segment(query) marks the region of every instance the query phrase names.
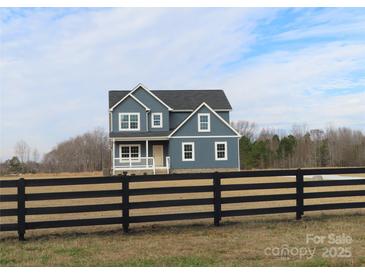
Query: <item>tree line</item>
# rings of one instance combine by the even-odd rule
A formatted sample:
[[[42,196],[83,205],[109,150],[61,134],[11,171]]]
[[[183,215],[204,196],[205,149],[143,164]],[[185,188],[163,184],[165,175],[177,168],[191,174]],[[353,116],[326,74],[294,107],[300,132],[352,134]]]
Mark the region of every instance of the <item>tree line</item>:
[[[70,172],[77,172],[100,171],[110,169],[111,156],[109,147],[108,134],[102,129],[98,128],[92,131],[69,139],[58,144],[49,152],[44,155],[41,159],[34,152],[25,141],[20,141],[15,145],[14,152],[14,156],[10,159],[0,164],[0,174],[6,174],[29,173],[47,172],[45,173]]]
[[[365,136],[363,132],[358,130],[353,130],[347,127],[320,129],[314,129],[308,130],[304,125],[294,125],[289,133],[286,134],[274,129],[264,129],[258,130],[256,124],[245,121],[239,121],[231,123],[241,134],[240,145],[241,169],[285,168],[312,167],[334,167],[361,166],[365,166]]]
[[[230,123],[241,133],[239,148],[241,169],[289,168],[308,167],[365,166],[365,136],[362,131],[346,128],[308,129],[304,126],[295,125],[289,133],[273,129],[259,129],[256,124],[246,121],[238,121]],[[108,139],[108,134],[105,130],[99,128],[69,139],[58,144],[49,152],[41,157],[37,149],[33,149],[24,141],[19,141],[14,148],[14,156],[0,164],[0,174],[34,173],[41,172],[53,173],[62,172],[74,172],[109,171],[111,166],[111,145]]]

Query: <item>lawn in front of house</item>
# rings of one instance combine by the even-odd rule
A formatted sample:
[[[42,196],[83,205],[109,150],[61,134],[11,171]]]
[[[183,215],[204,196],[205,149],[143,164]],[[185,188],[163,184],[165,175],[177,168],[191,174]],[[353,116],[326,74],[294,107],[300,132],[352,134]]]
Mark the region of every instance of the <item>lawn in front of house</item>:
[[[231,218],[223,218],[221,227],[214,227],[211,220],[202,221],[198,220],[145,224],[131,224],[129,235],[122,234],[120,225],[89,227],[31,230],[26,233],[27,242],[18,242],[15,232],[0,233],[0,266],[7,266],[272,266],[289,266],[293,265],[308,266],[356,266],[365,265],[365,236],[363,228],[365,227],[365,210],[336,210],[323,212],[306,212],[303,221],[295,221],[295,213]],[[121,216],[119,211],[80,213],[49,215],[27,216],[27,221],[56,220]],[[27,202],[27,207],[76,205],[102,203],[100,204],[120,202],[120,198],[99,198]],[[27,193],[113,189],[118,189],[122,186],[114,184],[42,187],[27,188]],[[162,214],[184,212],[211,211],[212,205],[205,206],[173,207],[131,210],[131,216],[151,214]],[[353,241],[350,245],[336,245],[326,242],[317,245],[313,243],[307,244],[306,237],[310,234],[319,236],[338,235],[349,235]],[[212,193],[151,195],[131,197],[131,201],[145,201],[212,197]],[[131,184],[131,188],[160,187],[169,186],[207,185],[212,184],[211,180],[187,180],[175,182],[147,182]],[[289,201],[261,202],[222,205],[222,210],[295,205],[295,200]],[[290,177],[268,177],[264,178],[243,178],[222,180],[222,184],[279,182],[292,182],[296,179]],[[290,247],[292,251],[301,248],[316,248],[314,257],[281,257],[276,254],[277,248]],[[295,189],[275,189],[271,190],[254,190],[223,192],[222,196],[260,195],[286,193],[293,193]],[[305,204],[348,202],[364,201],[364,197],[328,198],[306,200]],[[306,191],[321,191],[364,190],[364,186],[346,186],[340,187],[306,188]],[[344,247],[351,249],[351,258],[325,257],[327,251],[341,253]],[[16,217],[1,217],[1,223],[16,222]],[[17,205],[12,202],[1,202],[1,208],[11,208]],[[14,189],[1,189],[1,193],[16,193]]]

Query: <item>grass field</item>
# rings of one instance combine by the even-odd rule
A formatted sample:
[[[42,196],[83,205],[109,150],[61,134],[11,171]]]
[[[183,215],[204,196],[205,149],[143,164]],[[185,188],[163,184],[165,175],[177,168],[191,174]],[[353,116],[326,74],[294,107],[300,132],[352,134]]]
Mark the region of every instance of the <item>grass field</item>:
[[[365,265],[365,210],[337,210],[333,211],[306,213],[302,221],[294,221],[294,214],[224,218],[221,227],[213,227],[212,220],[200,221],[188,221],[148,224],[131,224],[131,232],[127,235],[123,234],[119,225],[92,227],[36,230],[26,232],[27,241],[23,243],[17,241],[16,233],[2,233],[0,241],[0,266],[183,266],[268,266],[272,265],[283,266],[299,265],[304,266],[356,266]],[[27,216],[27,221],[73,219],[84,218],[121,216],[119,211],[54,215]],[[120,198],[95,198],[93,199],[83,199],[27,202],[27,206],[73,205],[120,202]],[[195,206],[132,210],[130,215],[160,214],[177,212],[210,211],[212,206]],[[316,248],[313,257],[300,258],[294,254],[285,259],[265,251],[269,248],[281,247],[287,245],[292,248]],[[118,189],[120,184],[107,184],[85,186],[28,188],[26,193],[80,190]],[[352,244],[337,245],[327,242],[320,244],[306,243],[306,234],[325,236],[331,233],[338,235],[346,234],[352,238]],[[131,202],[138,201],[212,197],[212,193],[199,193],[195,194],[176,194],[139,196],[131,198]],[[295,200],[224,205],[222,209],[236,209],[295,205]],[[208,179],[192,181],[140,183],[132,184],[131,188],[157,187],[175,185],[179,186],[212,184]],[[281,193],[290,193],[295,190],[257,190],[224,192],[223,196],[232,196]],[[294,181],[289,177],[268,178],[226,179],[222,183],[267,182]],[[354,197],[350,198],[330,198],[311,200],[306,200],[306,204],[323,203],[364,201],[364,197]],[[325,257],[326,248],[338,253],[340,248],[351,248],[351,258]],[[365,189],[361,186],[338,187],[308,188],[308,192],[316,191]],[[1,217],[1,223],[16,222],[16,217]],[[80,176],[80,174],[58,174],[51,177]],[[4,203],[0,207],[5,208],[15,207],[15,203]],[[2,189],[2,193],[13,193],[14,190]]]

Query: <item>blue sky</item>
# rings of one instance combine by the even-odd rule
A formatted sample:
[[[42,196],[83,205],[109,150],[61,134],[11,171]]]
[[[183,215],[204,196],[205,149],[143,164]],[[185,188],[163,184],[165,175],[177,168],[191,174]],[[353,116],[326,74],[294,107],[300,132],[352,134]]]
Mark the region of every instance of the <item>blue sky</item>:
[[[4,160],[12,155],[14,144],[21,138],[43,153],[48,151],[59,142],[97,127],[107,128],[107,90],[112,89],[131,89],[140,82],[152,89],[194,89],[223,88],[233,105],[232,119],[253,121],[264,127],[290,129],[293,124],[305,124],[310,128],[344,126],[365,131],[365,8],[298,8],[294,9],[272,8],[94,8],[71,9],[67,8],[4,9],[0,10],[0,116],[1,128],[0,159]]]

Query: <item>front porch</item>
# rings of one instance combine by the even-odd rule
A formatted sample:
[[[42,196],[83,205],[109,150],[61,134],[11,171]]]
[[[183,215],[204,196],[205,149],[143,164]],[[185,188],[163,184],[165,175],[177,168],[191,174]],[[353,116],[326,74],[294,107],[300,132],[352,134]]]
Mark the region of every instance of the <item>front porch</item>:
[[[168,141],[166,140],[151,139],[141,140],[136,140],[136,138],[126,140],[125,138],[119,139],[114,138],[112,141],[112,175],[121,174],[125,171],[130,172],[134,171],[139,173],[148,172],[152,172],[153,174],[160,173],[169,173],[170,169],[170,158],[168,152]]]

